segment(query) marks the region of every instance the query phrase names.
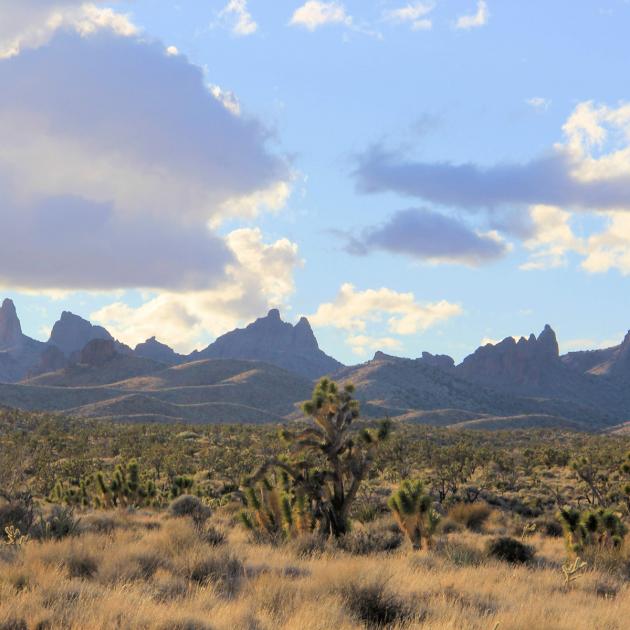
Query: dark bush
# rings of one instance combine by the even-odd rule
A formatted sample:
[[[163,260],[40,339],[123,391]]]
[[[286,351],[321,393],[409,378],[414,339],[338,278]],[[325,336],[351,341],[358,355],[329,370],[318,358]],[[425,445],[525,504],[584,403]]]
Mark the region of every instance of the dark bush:
[[[542,519],[536,522],[537,530],[545,536],[553,538],[558,538],[563,536],[563,528],[560,522],[554,519]]]
[[[64,563],[67,569],[68,575],[71,578],[75,578],[90,579],[98,572],[98,565],[95,559],[91,556],[82,552],[76,552],[78,553],[73,553],[66,559]]]
[[[0,623],[0,630],[28,630],[27,622],[23,619],[10,619]]]
[[[486,550],[489,556],[504,561],[512,563],[528,563],[534,556],[535,552],[534,548],[510,537],[499,537],[488,541]]]
[[[74,512],[72,508],[55,505],[48,516],[40,515],[39,519],[32,527],[31,534],[33,538],[41,540],[60,540],[66,537],[78,534],[80,519],[74,517]]]
[[[211,515],[211,509],[204,505],[198,497],[191,495],[182,495],[171,502],[169,509],[172,516],[177,517],[190,517],[198,525],[202,525]]]
[[[27,534],[31,529],[34,519],[34,507],[30,495],[0,506],[0,539],[5,537],[5,528],[12,526],[20,530],[21,534]]]
[[[238,590],[241,579],[245,573],[243,565],[236,557],[227,552],[213,554],[207,558],[196,563],[191,569],[187,577],[192,581],[201,585],[212,583],[222,595],[229,597],[233,596]]]
[[[201,537],[204,542],[209,545],[214,547],[219,546],[225,544],[227,539],[226,534],[222,531],[212,526],[209,526],[202,532]]]
[[[383,582],[375,582],[370,584],[364,584],[350,583],[341,588],[341,592],[344,602],[350,613],[369,628],[382,628],[410,620],[416,615],[412,604],[405,600],[388,588],[387,584]]]

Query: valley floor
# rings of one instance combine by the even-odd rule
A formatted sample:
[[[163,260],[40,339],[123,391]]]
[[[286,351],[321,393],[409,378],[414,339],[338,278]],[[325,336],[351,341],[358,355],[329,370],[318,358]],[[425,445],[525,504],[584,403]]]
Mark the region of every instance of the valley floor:
[[[482,533],[463,531],[437,536],[433,549],[414,552],[405,545],[394,551],[359,555],[328,546],[320,550],[309,538],[277,547],[253,543],[231,513],[218,511],[203,528],[196,528],[190,520],[156,512],[93,512],[82,515],[78,533],[58,541],[39,542],[34,540],[0,549],[0,629],[7,630],[81,629],[213,630],[355,630],[366,628],[457,630],[626,630],[630,619],[630,581],[611,567],[587,567],[584,575],[567,585],[560,569],[566,557],[562,539],[533,535],[526,541],[537,549],[535,559],[529,566],[519,566],[488,559],[482,550],[489,536],[515,532],[502,519],[490,519]],[[361,528],[389,528],[392,521],[356,526],[359,538]],[[626,550],[625,569],[630,566]]]

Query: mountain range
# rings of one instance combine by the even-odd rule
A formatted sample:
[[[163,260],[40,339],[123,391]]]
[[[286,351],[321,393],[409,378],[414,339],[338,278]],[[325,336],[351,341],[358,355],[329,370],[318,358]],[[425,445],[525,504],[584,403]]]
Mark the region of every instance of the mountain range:
[[[626,430],[630,419],[630,332],[617,347],[560,355],[556,334],[549,325],[537,336],[504,339],[501,343],[483,345],[457,365],[451,357],[424,352],[418,359],[406,359],[377,352],[370,362],[347,367],[322,351],[306,317],[294,325],[283,321],[277,308],[246,327],[229,332],[201,350],[183,356],[153,337],[132,348],[114,339],[106,329],[64,310],[45,343],[24,336],[13,301],[5,299],[0,310],[0,405],[58,412],[81,417],[141,422],[272,422],[299,417],[299,403],[309,397],[313,381],[326,374],[339,381],[354,383],[365,417],[389,416],[396,419],[452,427],[490,429],[502,428],[553,427],[593,431]]]

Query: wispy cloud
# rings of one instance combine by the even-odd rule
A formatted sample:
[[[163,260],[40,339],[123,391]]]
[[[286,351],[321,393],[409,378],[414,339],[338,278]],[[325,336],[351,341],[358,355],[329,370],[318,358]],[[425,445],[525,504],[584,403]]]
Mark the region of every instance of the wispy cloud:
[[[292,26],[299,26],[312,31],[327,25],[341,24],[347,26],[353,26],[353,18],[347,13],[343,4],[336,2],[324,2],[316,0],[309,0],[295,11],[289,23]]]
[[[230,23],[232,32],[237,35],[242,36],[246,36],[254,34],[258,29],[258,25],[253,18],[248,8],[247,0],[229,0],[226,6],[219,12],[219,18],[225,20]]]
[[[457,19],[456,26],[457,29],[467,30],[484,26],[487,22],[489,17],[489,12],[487,2],[484,0],[478,0],[476,12],[474,14],[461,16]]]
[[[533,97],[526,100],[526,104],[536,110],[540,111],[544,111],[548,110],[551,104],[551,100],[546,98],[540,97]]]
[[[435,7],[434,2],[415,2],[395,9],[391,9],[384,12],[384,20],[394,23],[402,23],[409,24],[413,30],[428,30],[432,28],[433,24],[431,19],[427,17]]]

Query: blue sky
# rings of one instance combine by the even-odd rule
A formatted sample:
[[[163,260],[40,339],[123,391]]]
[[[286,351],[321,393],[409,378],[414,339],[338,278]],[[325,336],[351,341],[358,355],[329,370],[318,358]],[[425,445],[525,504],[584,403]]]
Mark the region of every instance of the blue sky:
[[[208,0],[97,2],[89,10],[78,0],[26,1],[22,10],[0,0],[0,77],[6,87],[0,97],[0,133],[8,140],[0,154],[0,192],[4,192],[5,257],[0,252],[0,287],[15,300],[26,332],[41,339],[63,308],[94,319],[132,345],[153,334],[183,351],[198,347],[278,305],[289,321],[308,314],[323,348],[346,363],[365,360],[377,349],[414,357],[425,350],[463,357],[483,341],[555,327],[563,350],[617,342],[629,327],[630,211],[630,96],[623,79],[630,54],[630,3],[620,0],[587,1],[447,0],[428,2],[386,0],[334,2]],[[51,82],[46,94],[32,86],[37,76]],[[61,25],[42,33],[53,14]]]

